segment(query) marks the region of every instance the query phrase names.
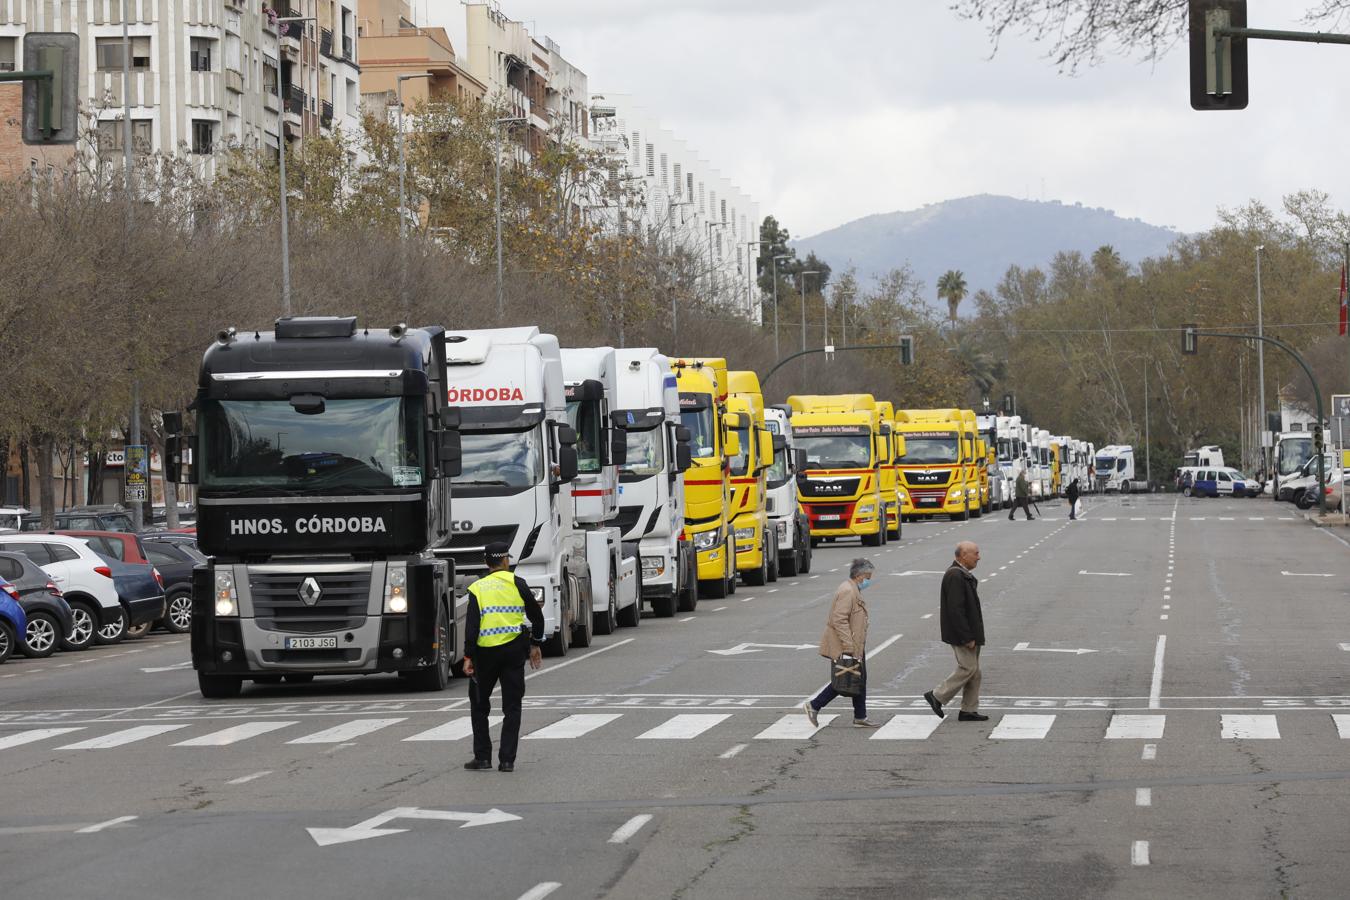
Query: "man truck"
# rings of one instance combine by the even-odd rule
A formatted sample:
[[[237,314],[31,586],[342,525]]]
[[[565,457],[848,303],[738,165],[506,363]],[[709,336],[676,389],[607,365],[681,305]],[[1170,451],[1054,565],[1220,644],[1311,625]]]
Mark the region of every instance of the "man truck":
[[[916,409],[896,411],[895,428],[905,441],[907,451],[900,472],[908,501],[903,510],[904,514],[913,517],[945,515],[962,522],[971,515],[979,485],[970,483],[967,462],[974,448],[963,437],[964,425],[959,409]]]
[[[868,394],[844,395],[794,395],[787,399],[794,412],[792,423],[794,440],[807,454],[804,476],[798,478],[799,497],[808,514],[813,542],[857,536],[864,546],[879,546],[887,541],[879,467],[884,450],[880,418],[873,395]]]
[[[773,457],[772,436],[765,426],[764,403],[757,374],[752,371],[729,371],[728,376],[728,410],[740,417],[736,430],[740,452],[731,462],[732,508],[737,567],[745,584],[758,586],[779,579],[779,566],[776,530],[770,528],[767,511],[766,474]]]
[[[675,365],[682,424],[690,431],[692,466],[685,476],[685,539],[692,543],[696,554],[699,592],[708,597],[720,599],[735,591],[737,570],[731,522],[729,460],[740,454],[739,438],[729,426],[736,424],[736,418],[727,413],[728,379],[725,359],[676,359]]]

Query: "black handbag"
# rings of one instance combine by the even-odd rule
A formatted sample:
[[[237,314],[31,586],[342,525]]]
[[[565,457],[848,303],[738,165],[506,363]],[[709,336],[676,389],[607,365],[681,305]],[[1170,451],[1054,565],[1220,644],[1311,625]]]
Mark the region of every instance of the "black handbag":
[[[863,661],[845,654],[831,662],[831,687],[840,695],[852,697],[858,696],[864,692],[866,679],[865,670]]]

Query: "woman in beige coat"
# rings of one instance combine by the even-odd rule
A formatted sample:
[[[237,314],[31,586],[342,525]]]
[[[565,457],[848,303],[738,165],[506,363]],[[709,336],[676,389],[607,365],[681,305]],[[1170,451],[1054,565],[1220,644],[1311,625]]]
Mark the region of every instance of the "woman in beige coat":
[[[859,558],[851,563],[848,579],[839,586],[835,593],[819,648],[820,654],[832,662],[842,656],[848,655],[863,663],[865,657],[868,613],[862,592],[870,583],[875,568],[869,560]],[[802,706],[812,726],[818,726],[818,712],[840,694],[828,683],[817,696]],[[854,711],[853,726],[861,728],[873,728],[878,726],[867,718],[865,691],[866,669],[863,665],[864,690],[852,698]]]

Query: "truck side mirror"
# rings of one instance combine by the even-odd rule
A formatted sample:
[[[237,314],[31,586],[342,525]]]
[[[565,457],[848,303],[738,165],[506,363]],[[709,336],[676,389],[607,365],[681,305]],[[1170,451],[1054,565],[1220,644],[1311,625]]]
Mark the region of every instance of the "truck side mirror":
[[[564,424],[557,427],[557,435],[559,444],[565,447],[574,447],[578,441],[578,437],[574,427]]]
[[[773,453],[776,454],[786,449],[787,444],[785,435],[779,434],[771,434],[771,442]]]
[[[690,445],[686,442],[678,442],[675,449],[676,457],[676,467],[679,473],[683,473],[692,467],[692,451]]]
[[[456,430],[446,430],[440,437],[438,459],[442,475],[446,477],[456,477],[462,474],[462,449],[461,434]]]
[[[612,428],[610,432],[610,460],[612,465],[621,466],[625,464],[627,459],[627,432],[619,428]]]
[[[571,483],[578,475],[578,455],[574,446],[564,445],[558,450],[558,461],[559,473],[557,479],[558,483]]]
[[[676,441],[687,444],[691,442],[692,438],[692,432],[687,426],[681,425],[676,425],[675,430],[675,437]]]
[[[741,451],[738,432],[729,429],[725,437],[723,449],[723,455],[729,459],[740,455]]]
[[[189,462],[184,460],[185,450],[189,453],[193,443],[193,436],[174,433],[165,438],[164,472],[166,480],[175,484],[196,484],[195,468]]]
[[[452,430],[460,428],[462,418],[460,408],[447,408],[441,410],[439,418],[440,424],[443,429]]]
[[[907,455],[907,449],[903,436],[897,434],[893,437],[895,445],[895,461],[897,462]]]
[[[782,437],[773,435],[766,430],[758,430],[757,432],[759,451],[758,457],[759,467],[761,471],[769,467],[772,463],[775,446],[774,441],[774,437]]]
[[[166,411],[161,414],[165,436],[179,435],[182,431],[182,417],[181,413],[174,411]]]
[[[795,451],[795,460],[794,471],[799,472],[804,471],[808,463],[808,455],[806,450],[798,447]]]

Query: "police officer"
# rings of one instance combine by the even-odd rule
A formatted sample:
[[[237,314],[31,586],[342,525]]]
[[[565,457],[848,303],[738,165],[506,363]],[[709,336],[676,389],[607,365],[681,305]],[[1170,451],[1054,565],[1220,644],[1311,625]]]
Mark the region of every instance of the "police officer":
[[[489,730],[492,692],[497,683],[501,683],[503,716],[498,770],[512,773],[516,756],[525,684],[524,667],[527,657],[532,668],[539,669],[542,663],[540,645],[543,639],[545,626],[542,612],[525,582],[509,570],[509,544],[495,541],[485,547],[485,559],[490,572],[470,585],[465,634],[464,673],[470,677],[469,692],[474,743],[474,759],[464,765],[469,770],[491,769],[492,745]]]

